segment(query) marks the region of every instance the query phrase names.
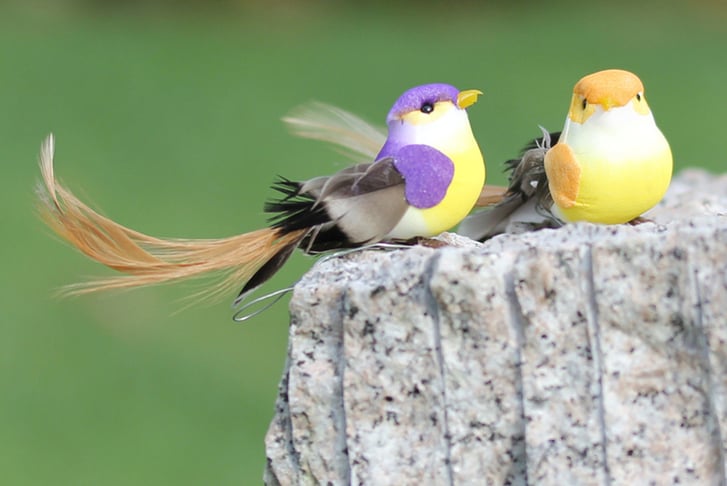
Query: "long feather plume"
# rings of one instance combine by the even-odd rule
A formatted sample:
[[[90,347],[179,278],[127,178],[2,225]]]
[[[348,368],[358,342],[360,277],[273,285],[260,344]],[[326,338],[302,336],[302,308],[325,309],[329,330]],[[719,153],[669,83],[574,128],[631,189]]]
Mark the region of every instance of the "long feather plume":
[[[123,226],[98,213],[79,200],[74,194],[55,179],[53,163],[54,155],[54,137],[50,134],[42,144],[39,162],[43,180],[38,186],[39,208],[42,218],[57,234],[87,256],[126,275],[107,278],[69,285],[63,289],[65,294],[81,294],[102,290],[128,288],[181,280],[211,274],[219,274],[220,282],[212,287],[209,293],[214,294],[242,286],[268,261],[284,248],[299,242],[308,230],[304,229],[283,234],[277,229],[267,228],[231,237],[215,239],[164,239],[152,237]]]
[[[292,134],[300,137],[324,141],[339,146],[345,154],[358,162],[372,162],[386,141],[386,131],[376,127],[367,122],[356,115],[338,107],[324,103],[314,101],[298,106],[282,119]]]

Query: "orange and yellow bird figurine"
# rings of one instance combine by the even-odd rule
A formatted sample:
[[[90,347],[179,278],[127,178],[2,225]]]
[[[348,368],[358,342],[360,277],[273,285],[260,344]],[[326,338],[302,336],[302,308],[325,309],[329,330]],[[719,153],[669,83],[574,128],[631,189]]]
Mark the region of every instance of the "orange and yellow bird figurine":
[[[473,214],[462,223],[459,230],[464,235],[481,240],[505,231],[517,223],[543,225],[582,221],[604,224],[618,224],[634,221],[662,199],[670,183],[673,162],[669,144],[657,126],[644,94],[644,85],[634,73],[618,69],[609,69],[585,76],[576,83],[562,133],[545,134],[518,159],[508,162],[511,172],[509,191],[503,201],[489,210]]]

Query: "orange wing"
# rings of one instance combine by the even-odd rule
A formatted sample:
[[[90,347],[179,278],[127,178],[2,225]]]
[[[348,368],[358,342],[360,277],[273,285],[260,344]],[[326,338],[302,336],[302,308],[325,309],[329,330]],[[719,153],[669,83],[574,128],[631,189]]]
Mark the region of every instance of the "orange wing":
[[[566,143],[558,143],[545,154],[545,169],[547,176],[550,191],[554,201],[558,207],[565,209],[572,207],[575,205],[579,190],[581,175],[581,168],[571,148]]]

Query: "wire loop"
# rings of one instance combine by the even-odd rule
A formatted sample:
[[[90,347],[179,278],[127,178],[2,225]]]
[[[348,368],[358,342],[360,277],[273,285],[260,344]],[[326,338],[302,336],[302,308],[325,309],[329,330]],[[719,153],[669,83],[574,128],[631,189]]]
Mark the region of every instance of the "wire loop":
[[[244,298],[234,303],[233,306],[236,310],[232,317],[233,321],[240,323],[248,320],[264,312],[274,305],[283,297],[295,288],[292,286],[277,290],[256,298],[248,302],[244,303]],[[248,313],[244,312],[257,304],[270,300],[270,301],[260,308]]]

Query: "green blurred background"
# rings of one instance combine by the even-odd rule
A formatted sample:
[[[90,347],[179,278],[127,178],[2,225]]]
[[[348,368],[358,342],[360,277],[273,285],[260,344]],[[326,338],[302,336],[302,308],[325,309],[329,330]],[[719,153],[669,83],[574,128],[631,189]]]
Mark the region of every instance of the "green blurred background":
[[[698,165],[724,173],[727,10],[722,2],[618,2],[602,8],[575,3],[495,2],[443,6],[436,2],[369,3],[365,8],[354,2],[129,2],[20,0],[0,4],[0,212],[3,266],[0,294],[0,473],[2,484],[124,485],[135,484],[260,484],[265,459],[263,442],[286,353],[287,300],[245,326],[231,323],[229,301],[178,311],[190,287],[165,287],[63,300],[52,298],[53,289],[86,276],[110,273],[55,240],[35,217],[33,188],[38,178],[36,156],[41,139],[52,130],[57,136],[56,173],[81,196],[127,226],[159,236],[210,237],[232,235],[264,225],[261,204],[276,173],[300,179],[332,172],[348,163],[324,145],[289,137],[279,120],[293,106],[312,99],[335,103],[380,124],[394,99],[409,86],[429,82],[448,82],[463,88],[481,88],[486,94],[469,114],[488,162],[489,182],[504,183],[500,164],[538,133],[537,125],[560,129],[574,84],[583,74],[609,67],[629,68],[641,76],[658,122],[672,144],[677,169]],[[314,261],[298,254],[267,288],[274,289],[294,282]]]

